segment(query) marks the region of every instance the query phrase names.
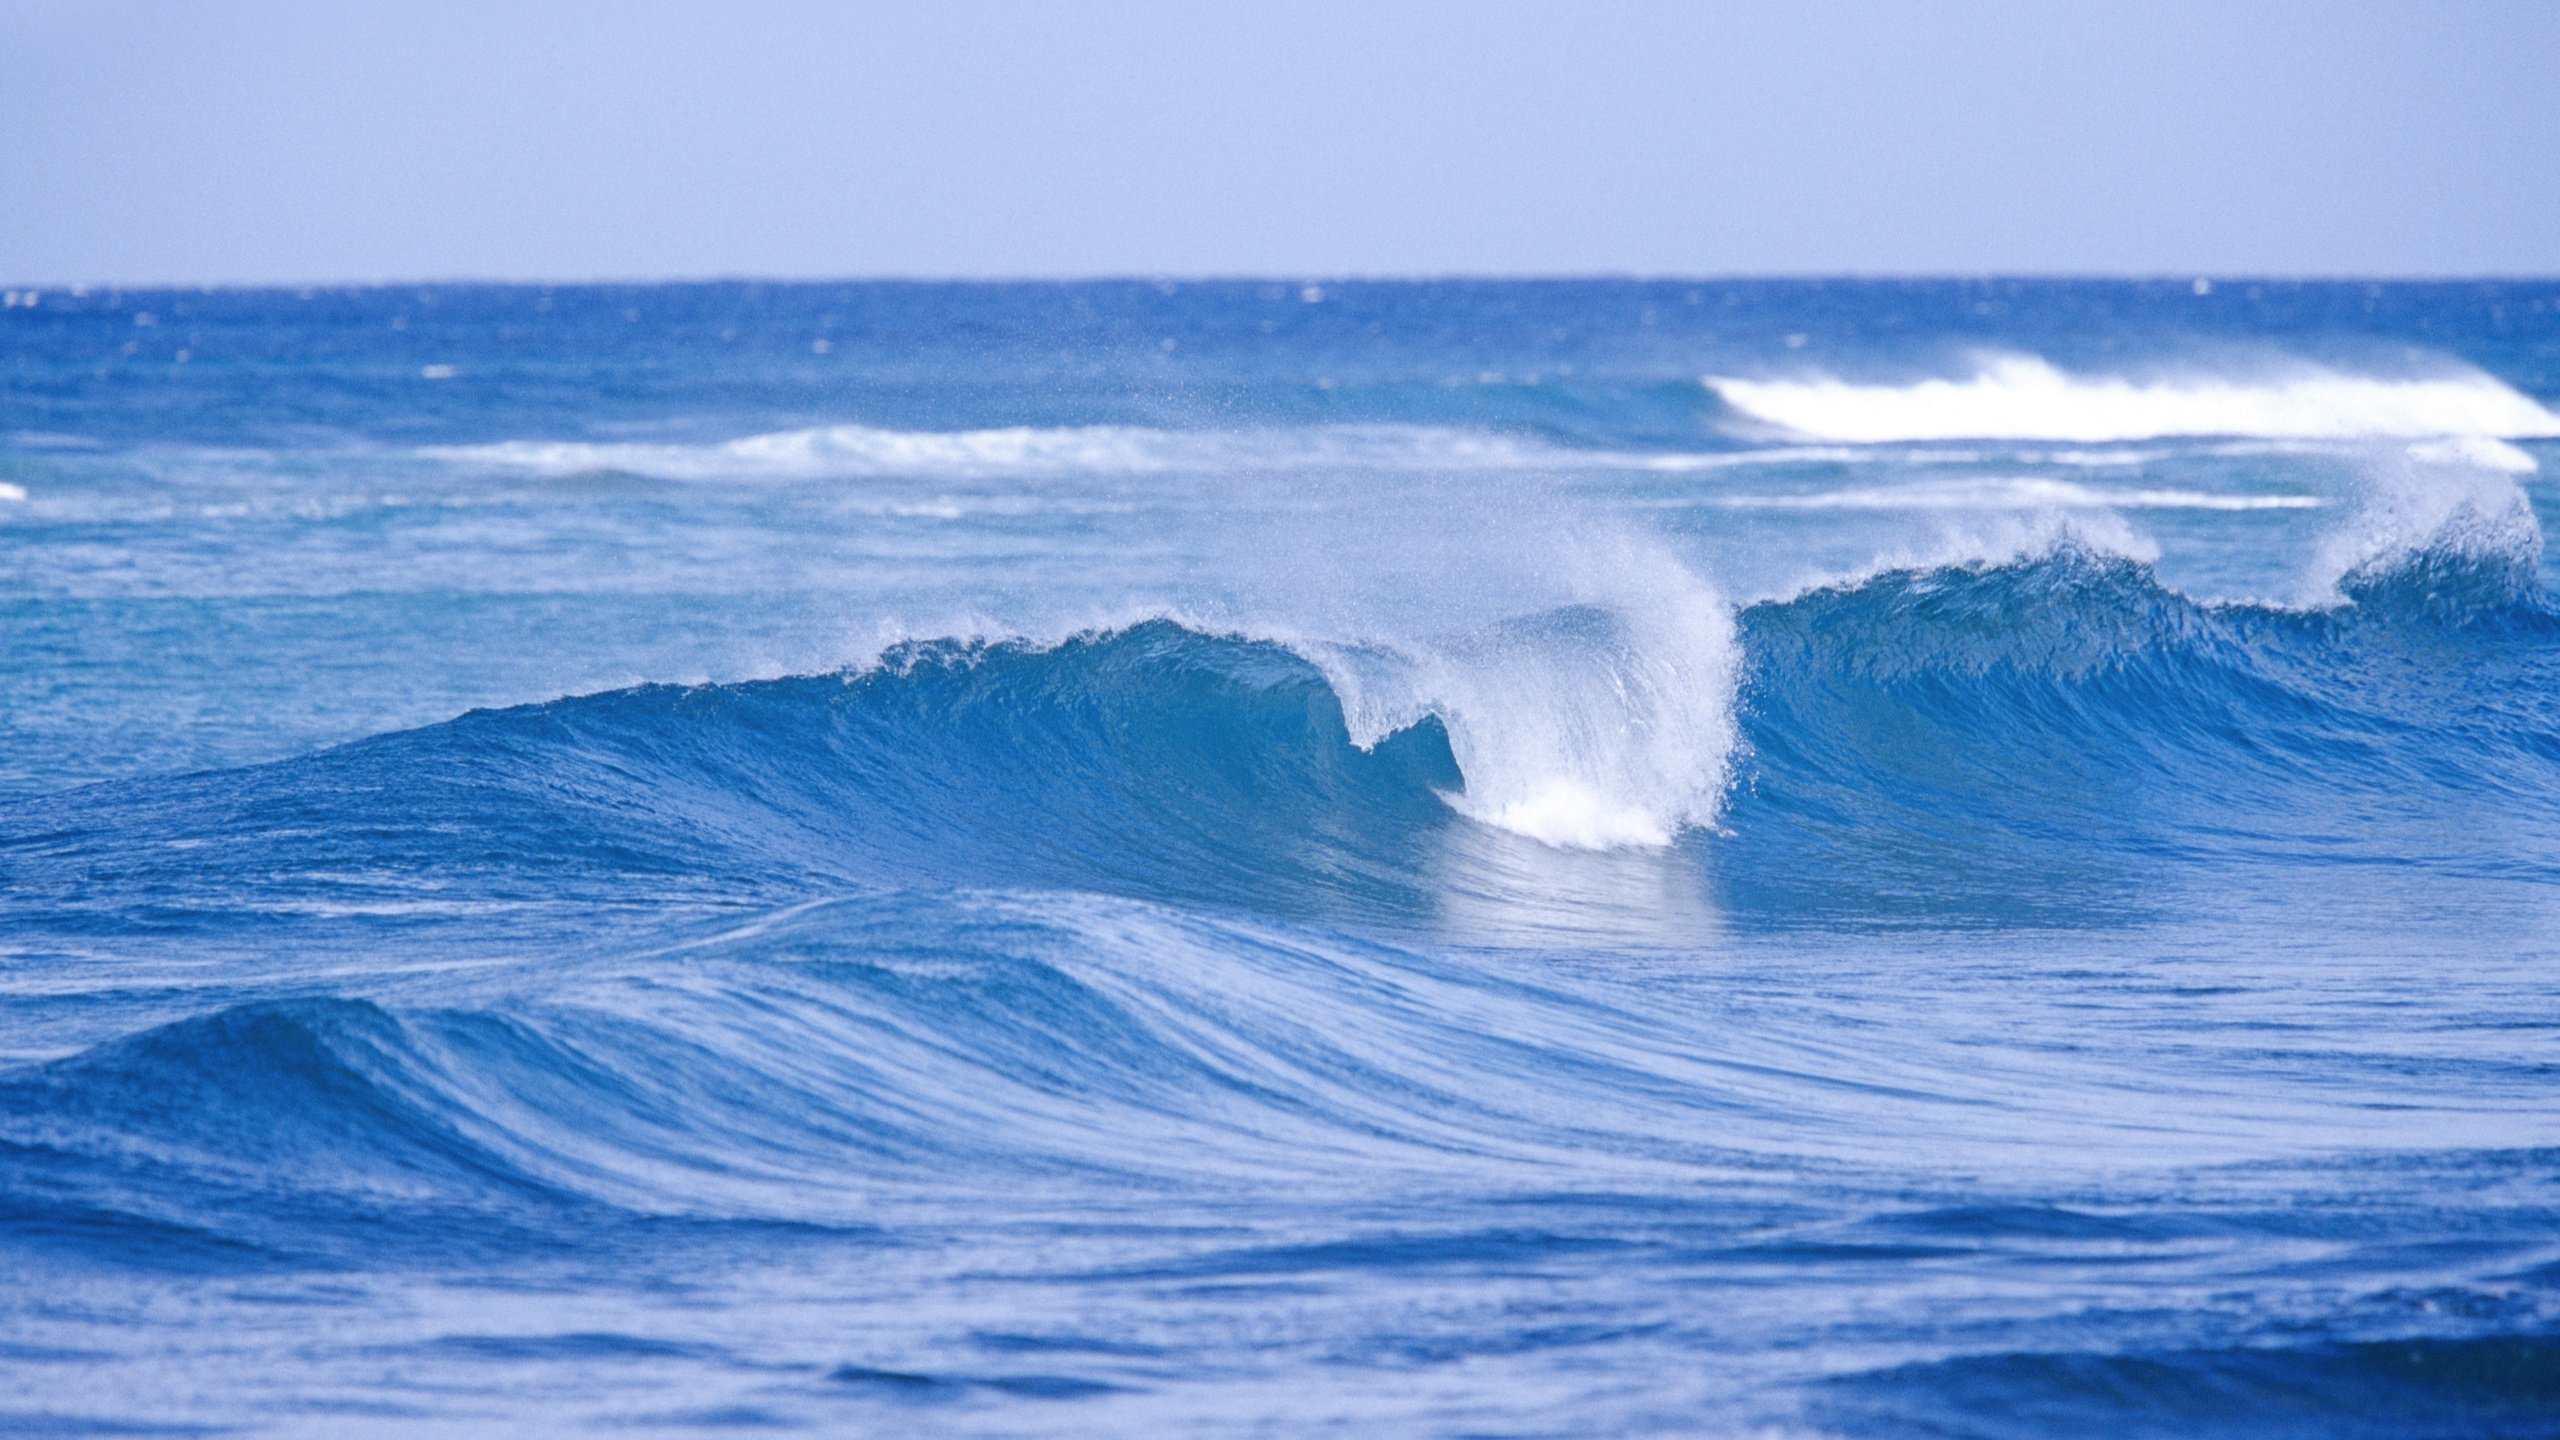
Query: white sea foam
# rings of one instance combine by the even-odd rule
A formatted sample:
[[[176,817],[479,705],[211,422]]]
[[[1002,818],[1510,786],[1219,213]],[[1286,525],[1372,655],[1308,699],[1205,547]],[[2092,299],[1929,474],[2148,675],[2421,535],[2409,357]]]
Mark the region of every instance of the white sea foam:
[[[1571,463],[1572,453],[1498,434],[1446,427],[1387,425],[1189,431],[1132,426],[1010,427],[939,431],[837,425],[768,433],[704,444],[616,442],[508,441],[482,445],[430,447],[428,457],[554,475],[620,473],[683,481],[812,479],[918,475],[976,477],[1343,468],[1505,470]]]
[[[425,453],[434,458],[565,475],[611,472],[678,480],[817,478],[826,476],[924,472],[965,474],[1026,470],[1152,469],[1153,455],[1140,439],[1150,433],[1117,427],[1007,428],[952,432],[899,431],[847,425],[783,431],[706,444],[514,441],[472,446],[430,447]]]
[[[2473,370],[2412,379],[2363,376],[2303,365],[2256,377],[2197,375],[2148,379],[2067,373],[2037,356],[1989,355],[1971,375],[1898,384],[1861,383],[1827,376],[1780,378],[1709,377],[1704,382],[1724,403],[1751,419],[1806,438],[1857,443],[1998,439],[2093,443],[2193,436],[2329,439],[2456,436],[2513,438],[2560,436],[2560,416],[2495,378]]]
[[[1722,494],[1655,502],[1656,508],[1710,508],[1742,510],[1919,512],[1928,511],[1991,511],[2046,508],[2084,509],[2195,510],[2231,512],[2313,509],[2324,503],[2317,496],[2288,494],[2229,494],[2188,489],[2091,486],[2053,478],[2025,477],[1978,477],[1887,486],[1869,486],[1792,494]]]
[[[1678,452],[1639,454],[1617,453],[1592,456],[1593,460],[1613,467],[1675,474],[1732,469],[1797,465],[1873,463],[1878,457],[1874,452],[1854,446],[1777,446],[1714,452]],[[1895,451],[1888,459],[1896,464],[1979,464],[1989,457],[1979,450],[1902,450]]]
[[[1450,804],[1473,819],[1555,846],[1592,850],[1668,844],[1682,829],[1712,824],[1722,798],[1737,734],[1733,710],[1740,655],[1732,609],[1717,593],[1660,546],[1633,535],[1601,534],[1563,540],[1551,550],[1545,574],[1568,605],[1429,639],[1347,645],[1298,641],[1295,647],[1324,668],[1343,702],[1354,740],[1366,747],[1433,714],[1443,723],[1466,785]]]
[[[2140,463],[2142,455],[1998,454],[1978,448],[1896,448],[1887,455],[1858,445],[1784,445],[1710,451],[1640,451],[1572,448],[1517,434],[1457,427],[1384,424],[1184,430],[1136,426],[1010,427],[940,431],[841,425],[782,431],[706,443],[515,441],[425,448],[427,458],[558,476],[617,473],[680,481],[779,480],[913,476],[976,478],[1055,475],[1340,470],[1516,473],[1594,471],[1682,474],[1812,465],[1954,465],[2005,459],[2068,465]]]
[[[2482,436],[2462,436],[2417,443],[2409,447],[2409,455],[2414,459],[2432,464],[2461,466],[2512,475],[2528,475],[2536,473],[2540,467],[2534,456],[2520,447],[2503,440]]]
[[[2337,604],[2354,579],[2392,570],[2428,555],[2485,562],[2530,575],[2542,559],[2543,539],[2537,517],[2517,478],[2536,469],[2532,457],[2511,444],[2468,440],[2375,451],[2369,456],[2356,502],[2318,543],[2305,585],[2305,604]]]
[[[14,503],[27,501],[29,493],[23,486],[8,482],[0,482],[0,503]]]

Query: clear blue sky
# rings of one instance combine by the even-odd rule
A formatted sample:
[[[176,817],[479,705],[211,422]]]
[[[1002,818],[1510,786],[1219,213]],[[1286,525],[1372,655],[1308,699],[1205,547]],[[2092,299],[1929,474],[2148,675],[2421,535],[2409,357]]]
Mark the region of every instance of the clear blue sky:
[[[19,282],[279,282],[390,278],[1565,273],[2279,273],[2560,274],[2560,4],[2548,0],[2076,3],[1543,4],[1304,0],[862,3],[224,3],[220,0],[0,0],[0,277]]]

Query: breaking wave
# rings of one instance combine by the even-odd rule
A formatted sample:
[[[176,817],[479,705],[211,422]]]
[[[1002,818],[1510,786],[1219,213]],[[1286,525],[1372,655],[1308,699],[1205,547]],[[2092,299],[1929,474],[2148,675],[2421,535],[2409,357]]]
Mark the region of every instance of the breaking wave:
[[[1728,906],[1777,917],[1869,908],[1895,889],[1875,877],[1942,867],[1910,893],[1958,897],[2100,856],[2116,869],[2163,848],[2264,855],[2233,839],[2281,814],[2288,845],[2424,857],[2431,849],[2372,821],[2379,796],[2406,817],[2447,795],[2541,826],[2560,773],[2560,628],[2528,573],[2457,526],[2434,546],[2371,556],[2339,578],[2344,603],[2324,610],[2194,602],[2163,588],[2146,565],[2071,542],[2023,560],[1901,570],[1731,612],[1703,593],[1654,615],[1596,604],[1567,607],[1450,641],[1437,649],[1250,639],[1155,621],[1060,641],[914,641],[858,672],[736,684],[644,687],[485,713],[254,769],[73,791],[16,806],[2,832],[21,916],[201,915],[222,924],[263,912],[402,914],[521,904],[624,904],[821,893],[846,885],[1035,885],[1277,913],[1428,922],[1453,888],[1492,895],[1518,889],[1530,847],[1676,849],[1709,860]],[[1807,897],[1838,875],[1863,876],[1858,894]]]
[[[2510,439],[2560,437],[2560,415],[2495,378],[2475,370],[2421,378],[2385,378],[2304,366],[2256,378],[2204,375],[2134,378],[2070,373],[2035,355],[1988,356],[1972,374],[1886,385],[1816,375],[1791,378],[1709,377],[1704,383],[1724,404],[1747,419],[1805,438],[1862,444],[1980,439],[2094,443],[2194,436],[2324,440],[2458,436]]]
[[[871,476],[932,475],[962,478],[1083,474],[1155,474],[1203,470],[1287,471],[1315,468],[1504,470],[1554,463],[1560,453],[1540,444],[1487,432],[1413,425],[1326,426],[1261,430],[1183,430],[1121,425],[907,430],[847,424],[774,432],[709,443],[659,443],[512,440],[478,445],[429,447],[427,457],[553,475],[620,473],[674,480],[861,478]]]

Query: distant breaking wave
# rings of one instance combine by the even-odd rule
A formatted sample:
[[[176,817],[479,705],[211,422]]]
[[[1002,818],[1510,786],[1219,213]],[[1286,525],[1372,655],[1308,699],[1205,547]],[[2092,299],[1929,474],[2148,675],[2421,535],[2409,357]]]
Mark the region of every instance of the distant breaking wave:
[[[1004,427],[943,431],[894,429],[847,424],[765,433],[710,444],[514,440],[480,445],[431,447],[423,453],[432,458],[565,475],[612,472],[675,480],[801,479],[929,474],[962,477],[1061,474],[1153,474],[1194,470],[1294,470],[1318,467],[1508,469],[1555,463],[1563,452],[1503,435],[1445,427],[1402,425],[1334,426],[1227,431],[1189,431],[1138,426]]]
[[[1765,466],[1856,463],[1864,457],[1854,448],[1790,446],[1695,452],[1654,452],[1572,448],[1525,434],[1439,425],[1378,423],[1198,430],[1125,425],[908,430],[855,424],[816,426],[706,442],[611,442],[517,439],[481,444],[425,447],[425,458],[554,476],[622,474],[678,481],[769,481],[918,476],[964,479],[1201,473],[1408,472],[1512,472],[1581,469],[1679,473]],[[1983,456],[1963,451],[1921,460],[1978,461]]]
[[[1826,377],[1769,381],[1710,376],[1705,385],[1744,418],[1806,442],[1694,450],[1585,449],[1528,434],[1452,426],[1390,423],[1193,430],[1131,425],[1013,426],[934,431],[839,423],[707,441],[512,440],[422,448],[426,459],[555,477],[615,474],[682,482],[765,481],[923,477],[966,480],[1118,475],[1615,471],[1665,474],[1870,463],[1879,457],[1867,446],[1962,440],[1994,443],[1995,448],[1888,451],[1896,465],[1953,466],[2008,462],[2088,468],[2137,466],[2157,456],[2139,450],[1997,450],[1997,442],[2085,444],[2205,437],[2312,446],[2379,438],[2415,440],[2431,449],[2419,457],[2531,474],[2537,462],[2507,440],[2560,437],[2560,416],[2486,374],[2429,380],[2388,380],[2316,371],[2264,382],[2193,380],[2147,382],[2069,375],[2036,358],[2004,357],[1967,379],[1870,386]],[[2147,508],[2296,508],[2300,501],[2221,497],[2151,488],[2094,500],[2086,493],[2061,501]],[[1916,493],[1917,508],[1942,508]]]
[[[2319,440],[2464,436],[2512,439],[2560,437],[2560,416],[2499,380],[2475,371],[2428,378],[2379,378],[2306,367],[2253,379],[2201,375],[2150,380],[2071,374],[2036,356],[1991,356],[1970,376],[1891,384],[1860,383],[1826,376],[1780,379],[1709,377],[1703,382],[1722,402],[1749,418],[1805,438],[1856,443],[1997,439],[2069,442],[2101,442],[2213,436]]]

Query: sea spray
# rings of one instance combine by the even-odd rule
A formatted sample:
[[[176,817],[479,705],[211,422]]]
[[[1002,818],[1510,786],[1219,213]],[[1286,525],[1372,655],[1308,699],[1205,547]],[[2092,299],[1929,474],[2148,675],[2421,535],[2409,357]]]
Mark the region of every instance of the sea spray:
[[[1589,849],[1666,844],[1683,828],[1710,825],[1727,781],[1735,736],[1732,707],[1738,655],[1729,605],[1659,544],[1621,533],[1559,539],[1545,574],[1567,603],[1433,637],[1358,645],[1300,642],[1341,693],[1354,741],[1369,746],[1431,714],[1445,726],[1465,787],[1450,803],[1474,819],[1555,845]]]
[[[0,1345],[0,1430],[51,1433],[1487,1434],[2552,1435],[2555,954],[2560,928],[2560,619],[2530,554],[2560,360],[2560,285],[2177,281],[558,286],[51,293],[0,330],[0,555]],[[1982,429],[1965,440],[1790,438],[1740,397],[1858,436]],[[1717,396],[1699,375],[1854,388]]]
[[[2367,449],[2363,454],[2350,507],[2319,538],[2303,590],[2308,603],[2332,603],[2380,585],[2460,572],[2466,586],[2486,585],[2499,594],[2521,594],[2533,587],[2543,552],[2542,530],[2520,479],[2537,468],[2532,456],[2507,443],[2476,438]]]

